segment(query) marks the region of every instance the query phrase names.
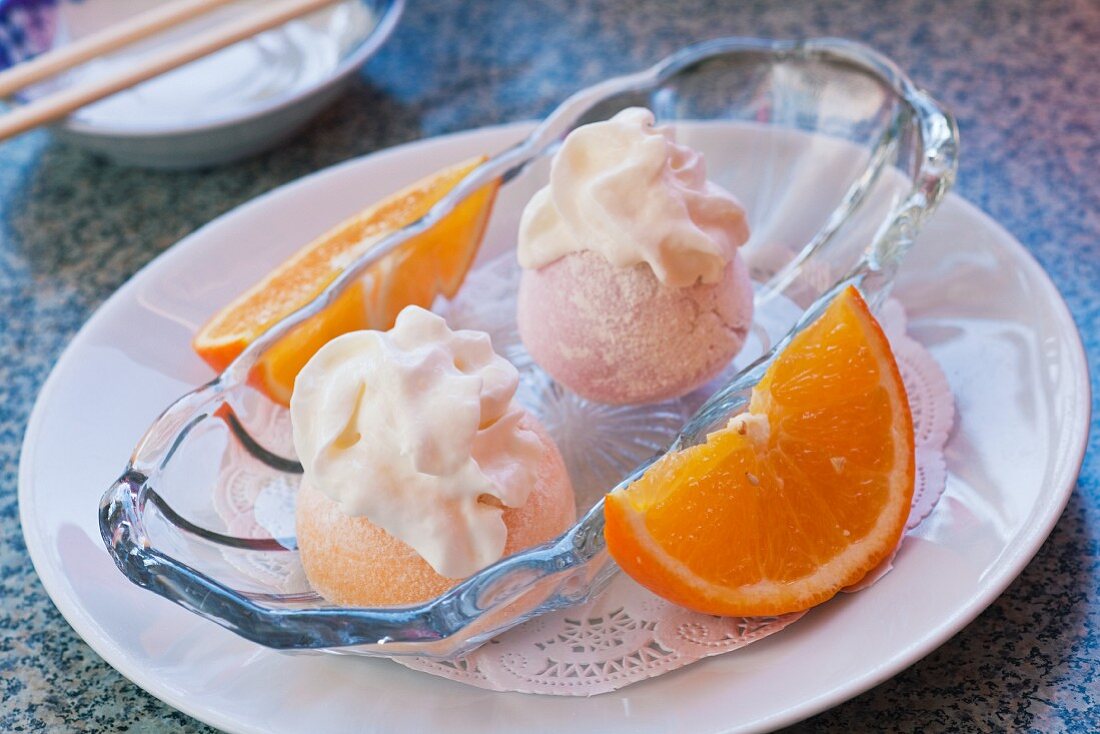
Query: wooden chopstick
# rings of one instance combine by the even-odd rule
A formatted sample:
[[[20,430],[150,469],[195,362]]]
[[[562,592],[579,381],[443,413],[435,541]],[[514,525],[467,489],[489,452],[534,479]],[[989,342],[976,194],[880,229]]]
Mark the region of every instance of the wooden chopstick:
[[[19,90],[93,59],[210,12],[236,0],[179,0],[164,4],[54,50],[0,72],[0,98],[7,97]]]
[[[65,89],[16,108],[0,117],[0,141],[61,118],[80,108],[257,34],[339,1],[335,0],[281,0],[266,4],[262,9],[169,47],[135,63],[135,67]]]

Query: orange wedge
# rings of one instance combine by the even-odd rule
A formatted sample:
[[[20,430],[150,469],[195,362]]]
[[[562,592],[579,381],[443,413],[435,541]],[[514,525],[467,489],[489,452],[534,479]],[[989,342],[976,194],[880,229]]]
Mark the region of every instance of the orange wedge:
[[[498,185],[494,182],[463,201],[455,210],[427,232],[412,239],[372,267],[360,281],[346,291],[328,308],[290,332],[266,353],[250,376],[253,383],[279,404],[288,405],[296,374],[321,346],[342,333],[365,328],[389,329],[403,307],[413,304],[429,308],[438,294],[452,298],[460,287],[475,256],[491,212]],[[422,217],[468,173],[485,160],[484,155],[437,172],[384,199],[317,238],[212,317],[193,338],[193,349],[217,371],[221,371],[270,326],[312,300],[350,264],[384,237]]]
[[[610,554],[631,577],[663,598],[703,613],[733,616],[774,615],[803,610],[825,601],[860,579],[894,550],[904,529],[914,487],[914,445],[912,421],[905,390],[888,341],[855,287],[846,289],[819,318],[790,342],[753,391],[748,411],[698,445],[663,457],[632,485],[608,495],[605,506],[605,535]]]

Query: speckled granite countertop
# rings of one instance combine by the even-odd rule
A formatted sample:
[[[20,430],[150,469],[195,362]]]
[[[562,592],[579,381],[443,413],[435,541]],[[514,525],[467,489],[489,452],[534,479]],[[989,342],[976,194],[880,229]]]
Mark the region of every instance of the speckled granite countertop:
[[[140,267],[192,230],[266,190],[339,161],[413,139],[489,124],[541,116],[570,91],[611,74],[640,68],[685,43],[721,35],[846,36],[867,42],[895,59],[958,114],[964,143],[958,192],[994,216],[1035,254],[1063,293],[1084,337],[1093,371],[1093,432],[1079,484],[1051,537],[1019,579],[979,618],[939,650],[893,679],[794,730],[1096,731],[1100,717],[1100,430],[1100,173],[1100,5],[1095,0],[852,2],[615,2],[413,1],[393,39],[366,68],[351,92],[293,141],[272,153],[208,173],[166,173],[119,169],[36,133],[0,146],[0,731],[210,731],[204,726],[165,706],[116,673],[79,639],[51,604],[30,565],[17,519],[16,460],[33,399],[61,350],[97,306]]]

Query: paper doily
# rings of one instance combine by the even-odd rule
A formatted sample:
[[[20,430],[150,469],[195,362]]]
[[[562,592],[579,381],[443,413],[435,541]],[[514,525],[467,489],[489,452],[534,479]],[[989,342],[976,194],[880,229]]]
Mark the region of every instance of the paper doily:
[[[801,617],[803,612],[774,617],[729,618],[698,614],[664,601],[635,583],[624,574],[618,574],[600,596],[588,604],[543,615],[506,632],[470,654],[453,661],[437,661],[425,658],[394,658],[400,665],[492,690],[559,695],[588,696],[612,691],[681,667],[700,659],[735,650],[783,629]]]
[[[592,695],[616,690],[708,657],[738,649],[777,632],[796,621],[803,613],[761,618],[722,618],[692,612],[668,603],[619,574],[602,594],[587,604],[541,616],[504,633],[463,658],[444,662],[421,658],[393,658],[401,665],[486,689],[557,695]],[[893,348],[907,390],[914,421],[916,445],[916,487],[907,529],[912,530],[931,512],[945,487],[946,473],[943,450],[954,421],[954,401],[945,377],[929,351],[906,334],[906,314],[900,303],[891,299],[883,305],[878,317]],[[233,533],[249,537],[287,537],[293,527],[293,502],[298,480],[286,475],[259,474],[247,468],[243,449],[231,447],[226,455],[214,507]],[[492,335],[495,348],[519,366],[523,376],[519,396],[546,402],[547,378],[531,364],[518,341],[507,303],[497,302],[516,290],[509,267],[493,262],[471,274],[463,291],[477,295],[457,304],[448,317],[456,328],[482,328]],[[289,592],[308,589],[295,553],[255,553],[226,559],[241,573],[267,587]],[[249,424],[261,427],[267,446],[289,446],[290,426],[285,412],[259,407]],[[606,489],[604,473],[622,472],[621,462],[636,460],[603,448],[599,452],[608,462],[580,484],[595,482]],[[670,418],[670,432],[683,421],[690,406],[686,403],[649,407]],[[872,585],[891,569],[890,558],[848,592]],[[591,490],[578,486],[578,498],[585,510],[592,503]],[[632,413],[603,417],[618,423],[636,420]],[[588,419],[607,411],[606,407],[587,405]],[[759,349],[767,346],[767,335],[759,334]],[[551,401],[575,399],[554,393]]]
[[[942,494],[946,483],[946,467],[943,452],[955,418],[954,399],[945,375],[931,354],[919,343],[908,336],[906,313],[900,302],[892,299],[884,303],[878,315],[879,321],[891,344],[907,393],[913,418],[916,459],[916,479],[912,507],[906,529],[912,530],[929,515]]]

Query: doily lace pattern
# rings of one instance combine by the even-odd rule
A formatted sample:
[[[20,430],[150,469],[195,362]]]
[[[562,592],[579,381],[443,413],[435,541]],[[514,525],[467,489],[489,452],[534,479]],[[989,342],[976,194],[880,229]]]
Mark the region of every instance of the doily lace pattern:
[[[453,661],[436,661],[424,658],[394,658],[401,665],[492,690],[558,695],[587,696],[616,690],[632,683],[668,672],[703,658],[735,650],[778,631],[797,620],[803,613],[789,614],[781,617],[727,618],[698,614],[665,602],[620,573],[596,600],[580,607],[548,614],[530,621],[494,639],[471,654]]]
[[[913,420],[916,455],[916,479],[912,508],[906,528],[912,530],[929,515],[942,494],[946,483],[946,467],[943,451],[955,420],[955,403],[946,377],[933,357],[923,346],[908,335],[905,310],[897,300],[888,300],[881,308],[878,318],[891,344],[906,388]]]

